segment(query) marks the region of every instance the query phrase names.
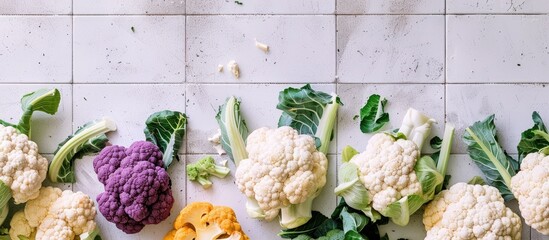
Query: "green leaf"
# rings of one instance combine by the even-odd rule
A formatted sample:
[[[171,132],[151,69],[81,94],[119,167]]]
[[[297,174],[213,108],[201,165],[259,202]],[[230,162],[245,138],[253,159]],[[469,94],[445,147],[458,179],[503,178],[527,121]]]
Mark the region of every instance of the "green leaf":
[[[247,152],[245,143],[249,133],[244,119],[240,111],[240,104],[241,102],[234,97],[231,97],[227,99],[226,103],[220,106],[216,116],[219,127],[221,131],[221,144],[223,148],[232,161],[238,166],[240,161],[247,158]]]
[[[338,196],[342,197],[347,205],[354,209],[362,211],[367,216],[374,222],[378,220],[380,216],[371,206],[371,200],[369,191],[367,190],[359,179],[358,167],[354,164],[349,162],[344,162],[339,169],[338,179],[339,185],[334,189],[334,193]]]
[[[151,142],[158,146],[163,153],[163,157],[164,167],[167,169],[171,164],[174,158],[179,159],[177,154],[181,146],[186,131],[187,117],[185,114],[175,111],[166,110],[154,113],[146,120],[146,127],[144,131],[147,141]]]
[[[342,151],[342,161],[345,162],[349,162],[355,155],[359,154],[359,152],[350,146],[345,146],[343,150]]]
[[[74,183],[76,180],[74,170],[74,161],[86,155],[100,152],[106,145],[108,141],[108,139],[105,133],[116,130],[116,124],[111,120],[107,118],[87,123],[79,128],[75,133],[60,143],[49,166],[48,175],[50,181],[56,183]]]
[[[360,128],[363,133],[370,133],[375,132],[381,129],[389,120],[389,114],[384,112],[384,108],[387,102],[388,101],[377,94],[372,94],[368,99],[364,106],[360,110]]]
[[[343,105],[338,96],[334,94],[333,96],[323,92],[313,90],[309,84],[308,84],[299,89],[293,88],[287,88],[279,93],[279,102],[276,108],[283,111],[277,126],[289,126],[295,129],[301,134],[306,134],[317,137],[321,143],[319,151],[327,154],[330,143],[333,136],[333,131],[335,123],[337,119],[337,112],[339,105]]]
[[[512,176],[516,174],[512,161],[515,161],[507,155],[497,141],[496,131],[496,127],[494,123],[494,114],[482,121],[476,122],[471,126],[467,128],[463,136],[463,140],[468,146],[468,151],[469,155],[474,161],[484,174],[490,184],[498,189],[506,201],[515,198],[509,188]]]
[[[0,181],[0,226],[2,225],[6,218],[9,211],[9,207],[8,203],[12,196],[12,193],[10,187],[5,184],[1,179]]]
[[[6,126],[10,126],[14,127],[21,133],[26,135],[31,139],[31,121],[32,115],[35,111],[42,112],[52,115],[56,113],[58,109],[60,101],[60,92],[56,89],[39,89],[39,90],[24,95],[21,99],[21,105],[23,112],[23,114],[18,124],[7,123],[7,122],[0,120],[0,124]]]
[[[469,179],[468,184],[475,185],[486,185],[486,183],[483,178],[479,176],[477,176],[473,177],[470,181]]]
[[[443,141],[440,137],[436,136],[434,137],[430,140],[430,144],[431,148],[436,149],[434,150],[438,150],[440,149],[442,145],[442,141]]]
[[[93,231],[84,233],[79,236],[79,239],[82,240],[102,240],[102,239],[99,234],[100,234],[100,230],[98,226],[96,226],[96,227]]]
[[[541,117],[535,110],[532,114],[532,119],[534,123],[533,127],[521,133],[521,139],[517,147],[520,161],[530,153],[542,151],[549,146],[549,135],[546,127]]]
[[[319,212],[313,210],[312,214],[312,218],[305,224],[299,227],[291,229],[286,229],[281,231],[278,235],[283,238],[290,238],[290,239],[298,237],[300,235],[306,235],[310,236],[327,221],[329,220],[328,218]]]

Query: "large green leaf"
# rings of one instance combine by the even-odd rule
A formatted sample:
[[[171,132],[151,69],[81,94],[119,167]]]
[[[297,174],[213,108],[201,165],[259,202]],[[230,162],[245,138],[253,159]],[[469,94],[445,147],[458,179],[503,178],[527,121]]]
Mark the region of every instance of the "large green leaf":
[[[360,110],[360,128],[363,133],[370,133],[375,132],[381,129],[389,120],[389,114],[384,112],[384,108],[387,102],[386,99],[377,94],[372,94],[368,99],[364,106]]]
[[[530,153],[538,152],[545,149],[549,148],[549,134],[545,125],[541,117],[535,110],[532,114],[532,119],[534,123],[533,127],[521,133],[521,139],[517,147],[520,161]]]
[[[333,134],[333,130],[337,117],[337,112],[339,105],[343,105],[338,96],[329,94],[322,92],[313,90],[309,84],[299,88],[287,88],[279,93],[279,101],[277,108],[284,111],[279,119],[278,126],[289,126],[295,129],[301,134],[307,134],[316,137],[320,142],[319,152],[327,153]]]
[[[163,153],[164,168],[168,168],[171,164],[174,158],[179,159],[177,154],[182,144],[186,130],[187,120],[187,116],[181,112],[166,110],[154,113],[146,120],[146,127],[144,131],[147,141],[151,142],[158,146]]]
[[[496,128],[494,121],[494,115],[491,115],[484,120],[476,122],[471,126],[467,128],[463,136],[463,140],[468,146],[468,151],[469,155],[474,161],[484,174],[490,184],[498,189],[506,201],[515,198],[509,188],[511,179],[516,173],[512,161],[514,161],[511,157],[507,155],[497,141]]]
[[[221,144],[223,148],[232,161],[238,166],[240,161],[247,158],[247,153],[245,143],[249,133],[244,119],[240,111],[240,104],[241,102],[234,97],[231,97],[227,99],[226,103],[220,106],[218,111],[216,117],[221,133]]]
[[[52,115],[56,113],[58,109],[60,101],[60,92],[56,89],[39,89],[39,90],[24,95],[21,99],[21,105],[23,112],[23,114],[18,124],[14,124],[10,123],[0,120],[0,125],[9,126],[15,127],[20,132],[26,135],[31,139],[31,121],[32,115],[35,111],[42,112]]]
[[[87,123],[79,128],[75,133],[60,143],[49,166],[48,173],[49,180],[52,182],[67,183],[74,183],[76,180],[74,170],[74,161],[86,155],[100,152],[106,145],[108,141],[108,139],[105,133],[116,130],[116,124],[111,120],[107,118]]]

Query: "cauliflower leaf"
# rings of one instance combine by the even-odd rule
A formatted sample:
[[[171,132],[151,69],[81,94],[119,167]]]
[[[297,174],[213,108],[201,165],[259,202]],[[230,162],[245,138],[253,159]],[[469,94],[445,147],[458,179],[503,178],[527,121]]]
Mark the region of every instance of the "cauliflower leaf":
[[[166,110],[154,113],[146,120],[146,127],[144,131],[146,138],[146,140],[158,146],[163,153],[163,157],[164,167],[167,169],[171,164],[174,158],[178,160],[178,152],[182,144],[183,138],[186,132],[187,118],[185,114],[175,111]]]
[[[526,157],[529,153],[540,152],[547,154],[549,154],[549,136],[548,131],[541,117],[535,110],[532,114],[532,119],[534,123],[533,127],[521,133],[521,139],[517,147],[519,156],[519,161]]]
[[[241,101],[238,100],[233,96],[228,98],[225,104],[221,105],[215,117],[221,131],[221,143],[222,147],[233,162],[238,166],[241,160],[245,159],[248,157],[245,144],[246,138],[248,137],[249,133],[246,123],[240,111],[240,105]]]
[[[386,99],[377,94],[372,94],[368,99],[366,103],[360,110],[360,128],[363,133],[370,133],[375,132],[381,129],[389,120],[389,114],[384,111],[384,108],[387,102]]]

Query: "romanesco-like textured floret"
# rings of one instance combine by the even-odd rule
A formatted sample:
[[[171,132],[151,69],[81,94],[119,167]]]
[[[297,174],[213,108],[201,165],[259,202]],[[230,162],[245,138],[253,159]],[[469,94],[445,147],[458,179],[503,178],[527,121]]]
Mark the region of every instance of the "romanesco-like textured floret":
[[[445,190],[438,194],[432,202],[427,205],[424,213],[423,220],[427,233],[425,240],[436,240],[445,239],[450,240],[477,239],[481,240],[504,239],[521,240],[521,221],[520,217],[505,206],[504,201],[499,192],[496,188],[486,185],[471,185],[464,183],[459,183],[452,186],[449,190]]]
[[[514,195],[517,199],[519,203],[519,208],[524,219],[527,224],[542,234],[549,235],[549,156],[539,153],[530,153],[522,160],[521,169],[511,180],[511,189]]]
[[[236,183],[240,191],[244,193],[247,197],[256,200],[260,208],[264,211],[266,220],[271,220],[277,216],[281,208],[293,204],[303,203],[325,185],[326,181],[327,157],[322,153],[317,151],[314,139],[308,135],[301,135],[295,130],[290,127],[281,127],[276,129],[262,128],[255,130],[248,136],[246,149],[248,153],[248,158],[241,161],[235,174]]]

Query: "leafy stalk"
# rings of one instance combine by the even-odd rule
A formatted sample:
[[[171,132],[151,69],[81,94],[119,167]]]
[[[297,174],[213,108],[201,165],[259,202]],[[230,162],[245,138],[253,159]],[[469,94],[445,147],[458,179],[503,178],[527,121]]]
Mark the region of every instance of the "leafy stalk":
[[[463,136],[463,140],[468,146],[468,152],[470,156],[485,175],[489,183],[500,191],[505,200],[509,200],[515,198],[510,190],[510,185],[511,179],[516,173],[515,167],[516,163],[514,159],[507,155],[499,144],[497,138],[496,131],[496,127],[494,123],[494,115],[491,115],[484,120],[476,122],[471,126],[467,128],[465,133]]]
[[[453,139],[455,128],[452,124],[446,124],[443,138],[439,155],[438,154],[437,168],[438,172],[443,176],[445,176],[447,171],[447,167],[450,155]],[[444,185],[444,180],[443,183],[437,185],[436,188],[435,193],[437,193],[441,191]]]
[[[12,193],[10,187],[6,185],[3,181],[0,180],[0,226],[2,225],[7,216],[9,210],[9,206],[8,203],[12,196]]]
[[[387,102],[388,101],[377,94],[372,94],[368,99],[366,103],[360,110],[360,128],[363,133],[370,133],[375,132],[381,129],[389,120],[389,114],[384,112],[384,108]]]
[[[163,153],[164,168],[168,168],[171,164],[174,158],[179,159],[177,154],[182,144],[183,138],[186,132],[187,118],[185,114],[175,111],[166,110],[154,113],[146,120],[146,127],[144,130],[146,140],[158,146]]]
[[[49,166],[48,173],[49,180],[52,182],[69,183],[75,183],[74,162],[75,160],[89,154],[99,152],[103,148],[104,148],[108,140],[105,133],[116,130],[116,124],[111,120],[107,118],[103,118],[103,119],[88,123],[79,128],[74,134],[70,136],[64,141],[60,143]]]
[[[407,139],[413,141],[417,145],[419,150],[421,150],[424,143],[430,132],[432,123],[437,121],[412,108],[409,108],[404,118],[401,126],[398,132],[399,132],[405,135]]]
[[[547,129],[543,122],[542,118],[535,110],[532,114],[532,119],[534,123],[533,127],[521,133],[521,139],[517,147],[520,161],[530,153],[539,152],[549,154],[549,134]]]
[[[21,99],[21,105],[23,112],[23,114],[19,122],[15,124],[10,123],[0,120],[0,125],[11,126],[17,129],[21,133],[26,135],[31,139],[31,122],[32,114],[36,111],[43,112],[52,115],[56,113],[58,109],[60,101],[60,92],[56,88],[52,89],[40,89],[34,92],[29,93],[24,95]]]
[[[247,154],[245,140],[249,133],[245,121],[240,112],[240,102],[234,96],[227,99],[226,103],[220,106],[216,118],[221,131],[221,144],[223,148],[232,161],[238,166],[240,161],[247,158]]]

